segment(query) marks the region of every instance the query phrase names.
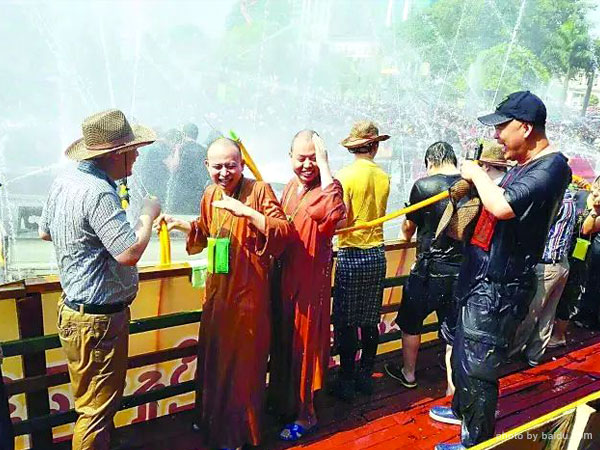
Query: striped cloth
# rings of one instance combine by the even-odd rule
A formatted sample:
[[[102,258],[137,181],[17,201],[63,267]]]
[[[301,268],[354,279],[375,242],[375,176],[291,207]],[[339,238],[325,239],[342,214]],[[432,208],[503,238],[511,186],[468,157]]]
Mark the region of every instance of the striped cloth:
[[[574,195],[568,188],[565,193],[561,207],[551,228],[548,236],[542,257],[542,262],[558,262],[566,255],[570,247],[576,219],[576,207]]]
[[[386,271],[386,263],[384,247],[380,246],[367,249],[353,248],[340,248],[338,252],[335,271],[335,280],[334,284],[332,321],[336,327],[351,326],[375,326],[379,324],[381,311],[383,290],[383,281]]]
[[[116,190],[116,184],[92,161],[82,161],[76,169],[71,170],[60,176],[53,182],[40,221],[40,230],[50,235],[54,246],[62,288],[67,299],[72,302],[86,304],[98,304],[121,303],[131,301],[138,291],[138,275],[137,268],[119,264],[114,258],[135,244],[137,238],[122,208]]]

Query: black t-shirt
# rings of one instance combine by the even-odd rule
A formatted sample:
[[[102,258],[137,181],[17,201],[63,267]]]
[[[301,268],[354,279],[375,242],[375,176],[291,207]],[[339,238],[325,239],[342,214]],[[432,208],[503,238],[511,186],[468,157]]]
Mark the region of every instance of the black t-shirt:
[[[430,256],[439,259],[448,259],[455,260],[460,259],[462,251],[462,243],[444,235],[440,236],[436,243],[432,246],[432,242],[440,220],[448,203],[447,199],[406,215],[407,219],[413,222],[417,225],[417,251],[418,257]],[[437,175],[428,176],[417,180],[413,186],[410,195],[410,204],[415,204],[448,189],[457,181],[461,179],[459,174],[453,175],[435,174]]]
[[[506,282],[517,279],[531,271],[541,258],[550,227],[560,207],[564,193],[571,179],[571,171],[563,154],[555,152],[545,155],[524,165],[513,168],[506,174],[501,184],[505,190],[504,195],[516,217],[509,220],[499,220],[495,226],[489,251],[472,244],[467,245],[465,251],[465,260],[461,268],[459,283],[459,294],[465,294],[476,281],[487,277],[493,281]]]

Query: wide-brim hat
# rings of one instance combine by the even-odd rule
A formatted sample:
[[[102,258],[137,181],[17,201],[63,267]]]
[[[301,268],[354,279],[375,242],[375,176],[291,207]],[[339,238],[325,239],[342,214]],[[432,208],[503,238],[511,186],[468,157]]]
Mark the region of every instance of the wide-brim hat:
[[[465,180],[461,179],[454,183],[449,189],[449,201],[438,224],[435,235],[436,241],[442,233],[458,241],[467,242],[472,233],[481,210],[482,204],[480,199],[474,191],[473,185]]]
[[[142,146],[153,143],[156,139],[156,135],[153,130],[142,125],[131,126],[122,111],[114,109],[97,113],[86,118],[82,124],[82,137],[71,144],[65,151],[67,158],[78,161],[96,158],[109,153],[130,151]]]
[[[374,142],[384,141],[389,139],[390,135],[382,134],[384,135],[379,135],[379,130],[373,121],[360,121],[354,124],[350,132],[349,136],[341,141],[341,145],[349,149],[352,149],[362,147]]]
[[[493,166],[508,167],[512,167],[514,163],[506,159],[504,149],[504,147],[495,141],[487,140],[481,140],[482,148],[482,152],[479,161],[489,164]]]

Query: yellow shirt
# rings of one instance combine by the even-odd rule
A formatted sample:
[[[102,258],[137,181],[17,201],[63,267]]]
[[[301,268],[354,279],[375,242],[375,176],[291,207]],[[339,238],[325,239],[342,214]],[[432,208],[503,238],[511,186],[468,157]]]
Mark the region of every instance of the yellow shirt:
[[[390,178],[377,164],[369,159],[357,159],[351,164],[343,168],[336,174],[336,178],[342,183],[344,194],[344,201],[347,207],[347,227],[358,225],[376,219],[385,215],[390,186]],[[383,225],[340,234],[338,240],[338,248],[353,247],[366,249],[378,246],[383,244]]]

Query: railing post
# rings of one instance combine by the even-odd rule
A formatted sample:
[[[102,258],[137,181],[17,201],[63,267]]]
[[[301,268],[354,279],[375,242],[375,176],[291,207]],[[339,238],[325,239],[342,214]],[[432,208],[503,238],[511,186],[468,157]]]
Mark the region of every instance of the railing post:
[[[25,297],[16,299],[16,306],[20,339],[44,335],[41,293],[31,293]],[[48,389],[44,388],[37,391],[26,394],[26,399],[27,415],[28,419],[49,414],[50,412]],[[45,351],[22,356],[24,377],[31,377],[46,374],[46,360]],[[53,440],[52,429],[48,428],[35,432],[31,434],[33,449],[47,449],[52,447]]]

